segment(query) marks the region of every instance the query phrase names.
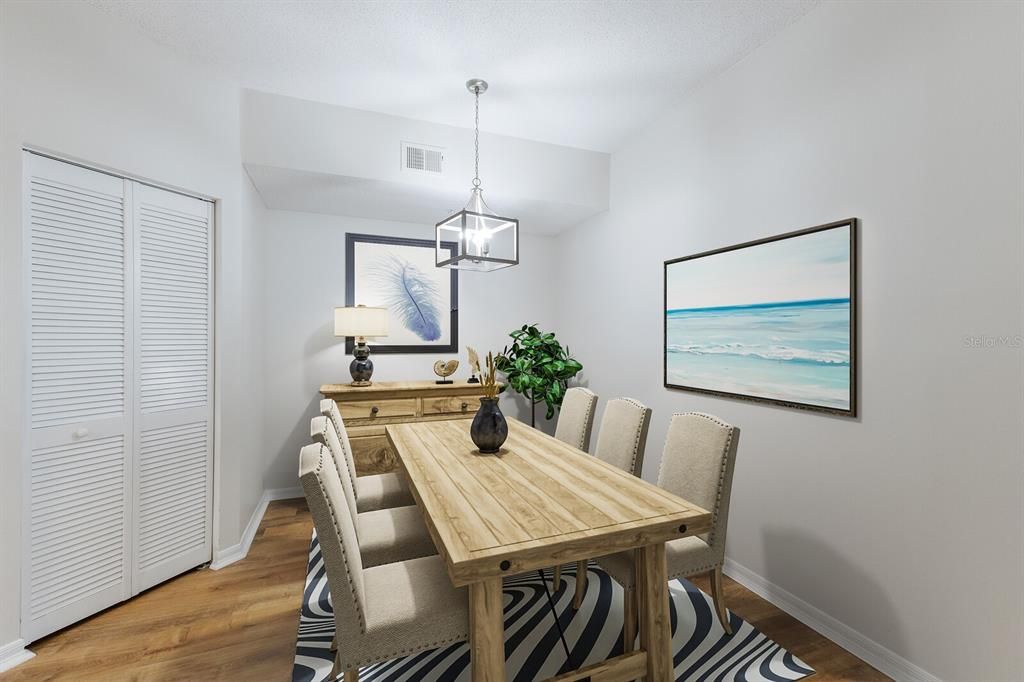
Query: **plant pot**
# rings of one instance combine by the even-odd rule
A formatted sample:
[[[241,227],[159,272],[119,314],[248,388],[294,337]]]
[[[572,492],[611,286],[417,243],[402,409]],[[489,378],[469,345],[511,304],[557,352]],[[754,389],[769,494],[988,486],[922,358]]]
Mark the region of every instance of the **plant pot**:
[[[508,427],[507,422],[498,406],[498,398],[481,398],[479,408],[471,424],[470,433],[472,439],[482,454],[490,454],[497,453],[508,436]]]

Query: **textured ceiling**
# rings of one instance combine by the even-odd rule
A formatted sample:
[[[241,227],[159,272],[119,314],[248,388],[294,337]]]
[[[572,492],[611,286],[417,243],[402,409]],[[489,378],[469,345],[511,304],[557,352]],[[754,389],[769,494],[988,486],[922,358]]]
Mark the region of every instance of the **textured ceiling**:
[[[89,0],[105,12],[136,27],[157,41],[227,74],[245,87],[357,108],[471,128],[473,103],[463,84],[468,77],[487,78],[492,88],[482,99],[482,128],[490,132],[601,151],[613,151],[636,130],[656,117],[660,109],[703,80],[727,68],[812,8],[814,0],[674,1],[610,0],[547,2],[520,0],[432,1],[157,0]]]

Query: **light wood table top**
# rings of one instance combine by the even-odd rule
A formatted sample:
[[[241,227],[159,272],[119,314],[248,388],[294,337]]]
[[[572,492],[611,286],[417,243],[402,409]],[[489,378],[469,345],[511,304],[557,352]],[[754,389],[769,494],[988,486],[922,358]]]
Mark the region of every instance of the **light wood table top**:
[[[456,586],[639,547],[705,532],[710,529],[711,513],[509,417],[509,437],[498,455],[480,455],[472,442],[467,422],[431,422],[387,426],[387,433],[439,551],[446,562],[451,580]]]

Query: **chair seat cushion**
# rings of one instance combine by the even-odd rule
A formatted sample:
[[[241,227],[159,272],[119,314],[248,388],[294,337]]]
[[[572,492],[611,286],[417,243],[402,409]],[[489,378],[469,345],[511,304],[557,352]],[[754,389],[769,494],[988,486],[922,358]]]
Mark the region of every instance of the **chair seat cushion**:
[[[357,530],[358,542],[364,567],[370,567],[417,558],[431,556],[437,553],[418,507],[412,505],[357,514]]]
[[[363,665],[374,660],[384,660],[469,639],[468,595],[466,588],[456,588],[452,586],[443,561],[438,555],[375,567],[364,571],[366,598],[366,614],[365,658],[357,663]]]
[[[708,571],[722,563],[723,558],[699,537],[687,537],[666,542],[666,555],[667,575],[669,579],[691,576]],[[634,552],[628,551],[601,557],[595,560],[605,571],[624,587],[634,587]]]
[[[383,509],[413,505],[415,502],[404,478],[396,472],[357,477],[355,482],[357,503],[357,511],[361,513]]]

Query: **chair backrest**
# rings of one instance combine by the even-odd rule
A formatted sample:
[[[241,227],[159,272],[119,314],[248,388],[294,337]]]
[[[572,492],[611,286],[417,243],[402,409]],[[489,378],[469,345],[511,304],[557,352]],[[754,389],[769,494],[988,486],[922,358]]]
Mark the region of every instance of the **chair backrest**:
[[[608,401],[603,415],[594,454],[599,459],[637,476],[641,473],[645,448],[651,417],[651,409],[630,398],[621,398]]]
[[[733,473],[740,432],[739,428],[731,425],[711,415],[695,412],[673,414],[669,428],[658,478],[659,486],[712,512],[712,529],[701,537],[710,545],[724,552]]]
[[[598,396],[588,389],[581,387],[573,387],[566,391],[561,405],[554,435],[558,439],[583,451],[588,451]]]
[[[300,452],[299,476],[313,520],[327,575],[336,623],[336,642],[358,642],[365,632],[365,592],[362,562],[355,531],[355,521],[350,512],[340,480],[327,448],[323,444],[315,443],[304,447]]]
[[[356,518],[357,510],[354,479],[349,475],[349,471],[344,461],[343,448],[334,427],[333,421],[324,416],[318,416],[311,419],[310,426],[310,436],[316,442],[325,445],[333,465],[336,469],[338,478],[342,485],[346,500],[354,519]]]
[[[356,477],[354,458],[346,428],[336,402],[332,399],[324,399],[320,401],[320,408],[321,414],[327,417],[332,421],[344,452],[344,455],[351,479],[354,481]]]

